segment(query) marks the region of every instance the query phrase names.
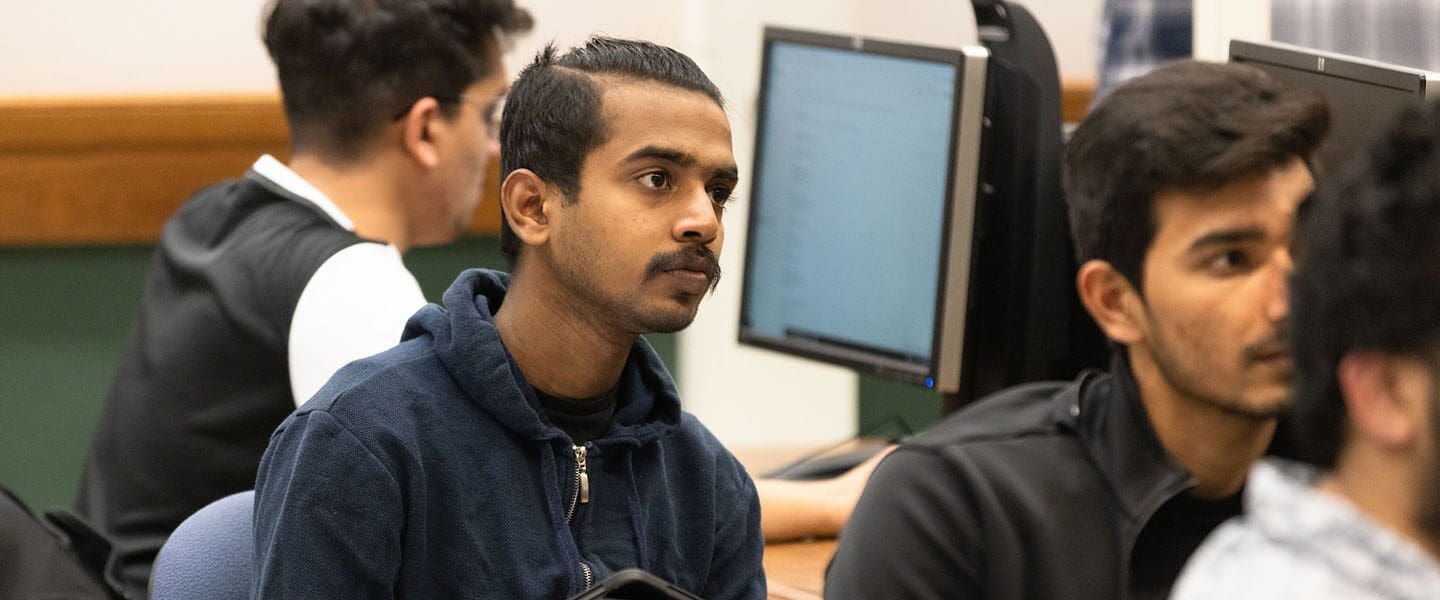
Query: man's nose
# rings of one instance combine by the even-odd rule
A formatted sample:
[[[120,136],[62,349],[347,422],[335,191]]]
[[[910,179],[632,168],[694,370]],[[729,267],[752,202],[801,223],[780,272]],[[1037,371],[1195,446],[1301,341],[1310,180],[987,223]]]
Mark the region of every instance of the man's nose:
[[[710,192],[702,187],[687,195],[683,203],[683,212],[674,225],[674,236],[677,241],[707,244],[716,239],[721,229],[721,209],[710,196]]]

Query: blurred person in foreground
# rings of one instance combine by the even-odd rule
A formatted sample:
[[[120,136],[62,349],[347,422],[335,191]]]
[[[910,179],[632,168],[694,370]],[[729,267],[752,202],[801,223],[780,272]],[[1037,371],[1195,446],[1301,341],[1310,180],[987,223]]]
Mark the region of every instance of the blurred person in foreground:
[[[1298,265],[1291,287],[1294,328],[1296,441],[1304,462],[1267,459],[1253,468],[1245,493],[1246,514],[1220,527],[1193,557],[1177,587],[1175,599],[1419,599],[1440,597],[1440,379],[1440,104],[1411,110],[1303,209],[1297,233]]]

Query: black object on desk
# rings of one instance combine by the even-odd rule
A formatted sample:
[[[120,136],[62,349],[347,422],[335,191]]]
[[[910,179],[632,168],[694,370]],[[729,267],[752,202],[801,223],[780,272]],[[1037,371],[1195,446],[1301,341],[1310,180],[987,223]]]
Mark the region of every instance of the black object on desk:
[[[689,593],[642,569],[632,568],[618,571],[585,591],[572,597],[570,600],[702,600],[697,596]]]

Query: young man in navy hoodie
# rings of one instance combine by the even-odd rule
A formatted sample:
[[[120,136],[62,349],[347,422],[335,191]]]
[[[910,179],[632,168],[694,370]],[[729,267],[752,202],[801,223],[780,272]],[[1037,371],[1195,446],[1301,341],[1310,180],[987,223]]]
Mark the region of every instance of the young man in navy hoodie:
[[[256,505],[255,597],[412,597],[557,598],[576,593],[616,570],[638,566],[705,598],[763,598],[765,591],[758,503],[753,483],[735,459],[691,416],[681,411],[674,383],[641,334],[679,330],[691,323],[702,297],[718,280],[724,206],[738,178],[720,92],[689,58],[673,50],[643,42],[596,38],[560,57],[549,47],[519,76],[506,102],[502,140],[502,248],[512,263],[513,276],[482,270],[465,271],[444,296],[445,307],[429,306],[411,318],[399,347],[346,367],[277,430],[260,466]]]

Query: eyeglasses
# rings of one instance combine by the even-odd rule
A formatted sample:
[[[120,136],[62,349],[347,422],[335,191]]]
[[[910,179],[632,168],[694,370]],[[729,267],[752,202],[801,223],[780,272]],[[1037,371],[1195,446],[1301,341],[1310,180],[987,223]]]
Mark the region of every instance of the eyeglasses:
[[[459,103],[465,103],[474,106],[486,127],[488,139],[498,139],[502,112],[506,100],[506,96],[478,97],[466,94],[461,94],[452,100]]]
[[[488,139],[498,139],[502,111],[506,100],[506,96],[480,97],[468,94],[460,94],[453,97],[444,98],[436,97],[436,101],[443,104],[451,104],[458,103],[469,104],[475,107],[484,123]],[[410,111],[411,107],[407,106],[392,116],[392,121],[398,121],[404,118]]]

